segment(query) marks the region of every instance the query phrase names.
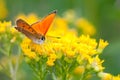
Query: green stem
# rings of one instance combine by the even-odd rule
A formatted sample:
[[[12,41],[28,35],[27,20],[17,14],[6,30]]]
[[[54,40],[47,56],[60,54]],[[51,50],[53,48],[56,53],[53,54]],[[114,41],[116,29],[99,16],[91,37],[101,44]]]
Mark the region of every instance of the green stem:
[[[39,69],[36,67],[34,61],[33,63],[29,64],[35,73],[36,77],[39,79],[37,80],[43,80],[43,74],[41,69]]]
[[[53,80],[57,80],[57,78],[53,72],[52,73],[51,71]]]
[[[63,76],[63,79],[61,80],[67,80],[67,76],[66,71]]]
[[[62,80],[70,80],[68,79],[67,79],[68,69],[67,64],[64,68],[64,65],[62,71],[63,69],[62,73],[63,71],[62,75],[63,73],[62,77]]]
[[[15,76],[17,75],[17,71],[19,66],[19,62],[21,54],[20,55],[21,51],[19,48],[18,54],[18,58],[17,56],[15,68],[14,70]]]
[[[84,73],[83,73],[80,78],[80,80],[84,80]]]
[[[17,58],[16,61],[15,67],[13,67],[12,61],[10,57],[8,58],[10,58],[9,63],[10,72],[12,80],[17,80],[17,72],[19,64],[20,54],[21,56],[20,52],[20,48],[19,50],[18,54],[19,53]]]
[[[6,52],[1,48],[0,47],[0,52],[3,52],[1,53],[6,54]]]
[[[9,65],[11,77],[12,80],[16,80],[16,74],[13,68],[12,62],[13,61],[9,60]]]

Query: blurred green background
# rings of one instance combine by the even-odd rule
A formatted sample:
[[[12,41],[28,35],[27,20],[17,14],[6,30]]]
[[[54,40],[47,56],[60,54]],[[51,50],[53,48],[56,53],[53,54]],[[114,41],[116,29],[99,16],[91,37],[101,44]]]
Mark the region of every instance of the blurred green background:
[[[3,20],[8,20],[6,21],[12,20],[12,24],[14,25],[15,23],[14,19],[19,13],[23,13],[27,15],[27,14],[32,13],[36,13],[39,17],[44,16],[53,11],[53,10],[57,10],[58,11],[57,15],[62,16],[64,12],[71,9],[75,11],[78,17],[82,17],[87,19],[88,21],[94,25],[97,31],[95,38],[99,39],[101,38],[108,41],[109,42],[109,46],[106,48],[105,49],[102,55],[101,54],[101,59],[104,59],[105,61],[103,65],[105,68],[105,72],[112,73],[110,74],[116,75],[120,74],[120,62],[119,64],[120,58],[120,21],[120,0],[3,0],[1,1],[5,1],[5,5],[8,11],[5,18],[0,19]],[[19,67],[23,67],[25,71],[24,72],[25,74],[30,71],[32,70],[26,65],[23,61],[23,64]],[[33,77],[28,74],[26,74],[30,76],[25,79],[32,80],[33,80]],[[0,78],[2,75],[4,74],[0,74]],[[0,12],[2,12],[1,10]]]

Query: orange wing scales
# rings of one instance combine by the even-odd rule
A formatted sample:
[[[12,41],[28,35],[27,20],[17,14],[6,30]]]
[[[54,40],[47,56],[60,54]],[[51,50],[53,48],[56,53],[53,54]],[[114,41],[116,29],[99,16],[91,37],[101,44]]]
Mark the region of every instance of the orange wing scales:
[[[36,32],[40,34],[45,35],[48,30],[50,26],[53,21],[54,18],[56,14],[56,11],[53,12],[45,17],[45,18],[42,19],[42,21],[37,22],[31,25],[31,26]]]
[[[21,19],[20,19],[16,21],[17,27],[21,27],[21,29],[23,29],[33,34],[36,34],[36,32],[33,28],[32,30],[32,27],[23,20]]]

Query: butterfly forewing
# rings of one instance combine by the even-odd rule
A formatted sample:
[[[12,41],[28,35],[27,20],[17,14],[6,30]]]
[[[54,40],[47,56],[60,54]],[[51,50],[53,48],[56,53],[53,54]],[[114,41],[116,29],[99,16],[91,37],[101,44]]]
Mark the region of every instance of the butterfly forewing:
[[[45,35],[49,28],[56,14],[56,11],[52,12],[52,13],[48,15],[40,21],[33,24],[31,26],[36,32],[40,34]]]
[[[41,36],[41,35],[37,33],[33,28],[32,30],[32,27],[23,20],[21,19],[20,19],[16,21],[17,27],[14,28],[16,29],[24,34],[29,38],[33,40],[33,39],[38,38],[42,37]]]
[[[27,23],[23,20],[21,19],[19,19],[16,21],[17,27],[21,27],[18,29],[21,29],[22,32],[23,28],[26,32],[27,31],[32,34],[36,34],[36,31]]]

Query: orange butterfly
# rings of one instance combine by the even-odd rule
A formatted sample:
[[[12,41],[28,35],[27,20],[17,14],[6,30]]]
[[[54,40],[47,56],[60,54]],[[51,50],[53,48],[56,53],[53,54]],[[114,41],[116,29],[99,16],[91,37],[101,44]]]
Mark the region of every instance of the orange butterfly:
[[[29,38],[35,43],[39,44],[43,43],[45,39],[45,35],[47,32],[56,14],[56,11],[55,11],[51,13],[44,18],[42,20],[32,24],[33,25],[29,25],[28,23],[21,19],[18,19],[16,22],[17,27],[14,28],[16,29],[24,34]]]

